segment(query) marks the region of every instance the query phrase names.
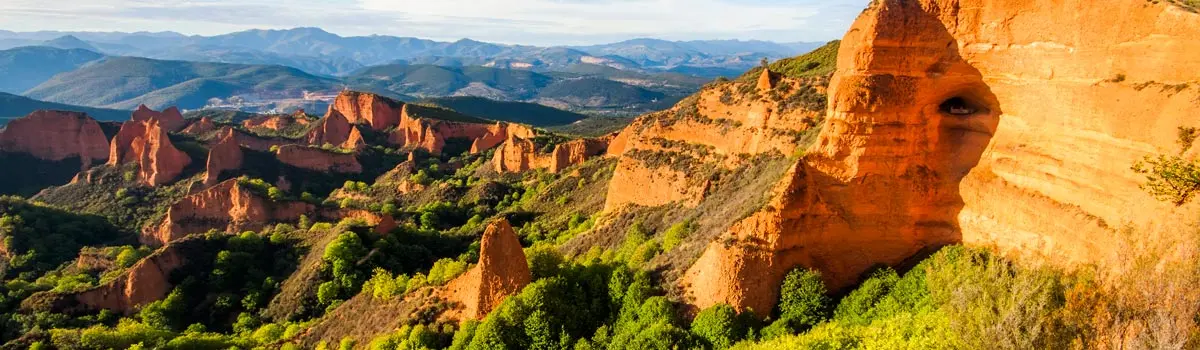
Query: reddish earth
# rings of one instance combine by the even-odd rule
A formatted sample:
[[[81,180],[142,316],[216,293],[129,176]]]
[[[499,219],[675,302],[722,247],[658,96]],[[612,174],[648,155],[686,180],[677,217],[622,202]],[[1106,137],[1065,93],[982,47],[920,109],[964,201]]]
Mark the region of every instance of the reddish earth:
[[[351,131],[354,128],[345,116],[335,110],[331,109],[329,113],[319,122],[319,125],[308,133],[306,138],[309,144],[319,146],[327,144],[334,145],[342,145],[349,139]]]
[[[309,125],[309,120],[305,117],[303,109],[291,115],[279,115],[259,116],[244,120],[241,124],[247,129],[267,129],[275,131],[279,131],[284,129],[293,125]]]
[[[158,120],[162,127],[169,132],[177,132],[184,128],[186,123],[179,110],[175,107],[171,107],[159,112],[150,109],[144,105],[140,105],[132,114],[132,120],[145,122],[151,120]]]
[[[163,128],[159,120],[154,118],[141,120],[133,120],[124,122],[111,143],[108,165],[119,165],[129,163],[134,163],[138,165],[137,178],[139,182],[151,186],[156,186],[171,182],[177,178],[191,161],[187,154],[175,148],[168,136],[167,129]]]
[[[335,112],[346,117],[350,124],[367,124],[374,130],[383,130],[399,124],[400,118],[400,110],[403,103],[370,93],[353,91],[342,91],[335,99],[327,115],[331,115]]]
[[[57,161],[73,157],[81,157],[81,168],[89,167],[94,161],[101,161],[108,159],[108,141],[98,123],[84,113],[40,110],[10,122],[5,129],[0,130],[0,151],[26,153],[43,160]]]
[[[448,283],[443,292],[445,297],[456,304],[455,309],[451,310],[446,317],[454,319],[481,319],[502,302],[506,297],[517,293],[531,282],[531,274],[518,238],[507,220],[501,219],[490,223],[481,240],[479,263],[467,272]]]
[[[201,119],[188,125],[181,133],[188,135],[197,136],[202,135],[217,129],[216,123],[213,123],[211,119],[207,117],[202,117]]]
[[[244,154],[240,145],[234,133],[229,132],[210,145],[209,153],[206,165],[206,171],[204,183],[206,187],[216,185],[222,172],[227,171],[240,169],[243,163]]]
[[[303,145],[286,145],[278,148],[276,156],[283,163],[297,167],[317,171],[339,173],[360,173],[363,169],[354,154],[341,153]]]
[[[1199,99],[1200,63],[1200,16],[1169,4],[1130,0],[1107,0],[1069,4],[1023,0],[884,0],[875,2],[860,16],[842,42],[837,71],[830,86],[828,118],[818,141],[778,186],[770,205],[733,226],[718,243],[712,243],[681,281],[691,303],[700,308],[724,302],[741,309],[768,310],[774,306],[778,286],[785,272],[798,265],[818,269],[834,290],[851,285],[870,266],[899,263],[924,248],[961,242],[1066,265],[1115,262],[1120,259],[1121,226],[1144,232],[1168,232],[1197,206],[1176,207],[1153,199],[1137,187],[1141,180],[1129,165],[1146,154],[1179,152],[1174,140],[1177,126],[1197,126],[1193,102]],[[1146,88],[1155,84],[1170,84],[1184,88]],[[1116,18],[1118,25],[1094,18]],[[1140,240],[1162,239],[1148,234]]]
[[[499,172],[521,172],[540,168],[547,169],[553,173],[557,173],[571,166],[584,163],[587,159],[605,154],[609,147],[612,136],[593,139],[579,139],[568,141],[558,145],[549,153],[541,153],[531,140],[518,137],[510,137],[496,149],[492,160],[493,168]]]
[[[173,287],[169,282],[170,273],[185,263],[188,249],[175,244],[171,244],[136,263],[115,279],[98,287],[71,295],[78,303],[91,310],[107,309],[119,313],[128,315],[137,311],[139,307],[149,303],[166,297]]]
[[[213,229],[229,232],[241,232],[247,230],[256,230],[274,222],[296,222],[301,215],[312,212],[315,208],[310,204],[299,202],[274,202],[259,195],[238,183],[237,179],[230,179],[210,188],[188,196],[171,206],[162,222],[145,228],[140,239],[143,244],[163,245],[191,234],[200,233]]]

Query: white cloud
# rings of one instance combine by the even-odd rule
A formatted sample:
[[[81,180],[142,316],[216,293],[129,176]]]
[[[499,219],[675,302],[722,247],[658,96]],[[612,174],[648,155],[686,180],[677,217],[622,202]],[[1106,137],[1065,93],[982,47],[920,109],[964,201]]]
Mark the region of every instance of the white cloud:
[[[598,43],[638,37],[652,37],[670,39],[757,39],[781,41],[815,41],[839,38],[868,0],[761,0],[749,1],[719,0],[324,0],[116,0],[1,0],[0,5],[0,29],[21,31],[40,30],[149,31],[175,30],[186,33],[210,35],[253,28],[283,28],[315,26],[343,35],[362,35],[377,34],[411,36],[448,40],[467,37],[478,40],[541,45]]]

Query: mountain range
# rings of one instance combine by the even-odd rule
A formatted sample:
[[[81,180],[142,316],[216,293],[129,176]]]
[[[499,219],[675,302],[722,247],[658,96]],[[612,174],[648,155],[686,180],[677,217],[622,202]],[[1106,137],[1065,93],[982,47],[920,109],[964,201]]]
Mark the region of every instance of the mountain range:
[[[465,39],[452,42],[442,42],[417,38],[376,35],[343,37],[317,28],[295,28],[284,30],[250,30],[214,36],[190,36],[172,32],[101,33],[93,32],[20,32],[0,31],[0,49],[20,46],[43,45],[64,48],[83,48],[111,55],[135,56],[160,59],[233,63],[286,65],[316,74],[337,75],[347,74],[362,67],[391,63],[402,60],[414,63],[457,63],[461,65],[511,65],[538,70],[556,70],[577,63],[599,63],[625,69],[656,71],[702,67],[736,68],[743,71],[755,65],[763,56],[774,59],[788,57],[816,48],[822,44],[809,42],[781,43],[737,40],[671,41],[643,38],[602,45],[545,47],[497,44]]]

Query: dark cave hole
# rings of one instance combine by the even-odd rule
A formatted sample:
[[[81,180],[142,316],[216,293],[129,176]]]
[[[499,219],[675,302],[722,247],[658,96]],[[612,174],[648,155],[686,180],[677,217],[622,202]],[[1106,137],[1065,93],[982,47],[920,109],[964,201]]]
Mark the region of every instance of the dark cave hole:
[[[956,116],[968,116],[980,113],[986,113],[987,109],[961,97],[954,97],[945,101],[939,105],[939,110],[943,113]]]

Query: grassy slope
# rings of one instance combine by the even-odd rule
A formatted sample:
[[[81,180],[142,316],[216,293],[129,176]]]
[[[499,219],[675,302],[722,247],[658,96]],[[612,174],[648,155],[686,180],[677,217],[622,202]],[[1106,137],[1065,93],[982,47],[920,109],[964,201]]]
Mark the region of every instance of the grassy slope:
[[[156,60],[131,57],[116,57],[103,60],[74,71],[60,74],[28,91],[27,96],[56,102],[115,108],[133,108],[143,102],[154,109],[175,105],[187,109],[202,107],[209,97],[227,97],[232,93],[274,93],[329,89],[337,83],[332,79],[313,76],[296,69],[278,66],[249,65]]]
[[[105,57],[98,53],[81,49],[73,49],[67,50],[41,46],[29,46],[0,51],[0,81],[0,92],[21,93],[49,79],[57,74],[73,70],[87,63]]]
[[[132,111],[123,110],[96,108],[70,105],[36,100],[24,97],[0,92],[0,125],[5,125],[7,121],[25,116],[34,111],[47,109],[83,112],[98,120],[118,121],[128,119]]]

